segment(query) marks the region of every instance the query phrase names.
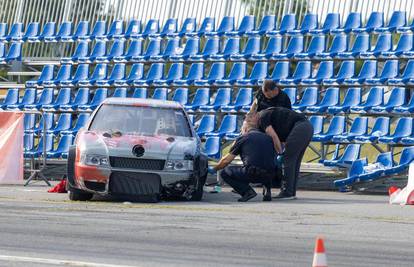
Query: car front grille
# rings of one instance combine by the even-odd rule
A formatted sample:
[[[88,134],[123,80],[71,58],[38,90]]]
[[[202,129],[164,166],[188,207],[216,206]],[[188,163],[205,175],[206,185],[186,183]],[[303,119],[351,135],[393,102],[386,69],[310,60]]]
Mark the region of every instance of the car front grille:
[[[133,169],[152,170],[163,170],[165,164],[165,160],[147,159],[128,158],[124,157],[110,157],[110,162],[111,166],[115,168],[128,169]]]
[[[109,189],[110,193],[114,194],[125,195],[144,195],[159,194],[161,189],[161,179],[159,175],[150,173],[135,173],[129,172],[115,171],[111,173],[109,185]]]

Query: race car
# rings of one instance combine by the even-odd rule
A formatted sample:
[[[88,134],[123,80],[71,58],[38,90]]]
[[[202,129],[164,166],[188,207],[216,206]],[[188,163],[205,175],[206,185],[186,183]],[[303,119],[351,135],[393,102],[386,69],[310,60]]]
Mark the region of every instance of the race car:
[[[157,202],[163,197],[182,197],[188,200],[201,201],[203,194],[203,186],[206,180],[208,165],[208,158],[201,150],[201,142],[182,106],[176,102],[130,98],[108,98],[95,110],[85,127],[77,134],[74,145],[70,147],[68,157],[67,185],[70,200],[86,201],[91,199],[94,194],[105,195],[111,195],[139,201],[152,202]]]

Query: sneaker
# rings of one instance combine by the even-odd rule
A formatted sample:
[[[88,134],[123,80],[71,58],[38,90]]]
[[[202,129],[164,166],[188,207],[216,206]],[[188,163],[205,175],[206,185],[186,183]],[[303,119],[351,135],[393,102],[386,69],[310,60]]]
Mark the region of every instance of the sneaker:
[[[296,196],[294,195],[289,194],[283,191],[282,190],[279,194],[271,198],[274,198],[272,199],[283,200],[292,200],[296,199]]]
[[[272,200],[271,193],[271,189],[272,188],[263,186],[263,199],[261,200],[266,201],[270,201]]]
[[[251,188],[249,189],[243,194],[241,198],[238,199],[238,202],[246,202],[251,199],[257,196],[257,193]]]

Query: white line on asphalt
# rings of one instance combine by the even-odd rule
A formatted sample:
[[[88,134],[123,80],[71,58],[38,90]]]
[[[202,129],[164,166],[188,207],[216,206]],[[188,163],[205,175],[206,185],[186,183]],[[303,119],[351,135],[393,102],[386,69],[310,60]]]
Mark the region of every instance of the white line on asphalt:
[[[37,263],[42,264],[47,264],[60,265],[71,266],[92,267],[132,267],[134,266],[120,265],[106,264],[90,262],[76,261],[68,260],[50,259],[46,258],[28,257],[18,256],[4,255],[0,255],[0,261],[19,262]]]

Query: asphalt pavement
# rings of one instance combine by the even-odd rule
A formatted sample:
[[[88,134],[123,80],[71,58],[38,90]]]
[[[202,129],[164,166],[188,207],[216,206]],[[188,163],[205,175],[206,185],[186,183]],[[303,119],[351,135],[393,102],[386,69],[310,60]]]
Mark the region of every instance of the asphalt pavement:
[[[389,197],[382,195],[366,195],[347,193],[312,191],[299,191],[297,200],[285,201],[262,202],[260,196],[247,203],[236,203],[237,196],[227,190],[217,194],[206,193],[204,202],[171,201],[152,204],[121,202],[108,199],[101,199],[88,202],[70,202],[65,194],[46,193],[47,187],[39,184],[27,187],[19,186],[0,186],[0,266],[83,266],[106,267],[135,266],[311,266],[315,239],[319,235],[324,236],[329,266],[414,266],[414,206],[392,206],[387,203]]]

